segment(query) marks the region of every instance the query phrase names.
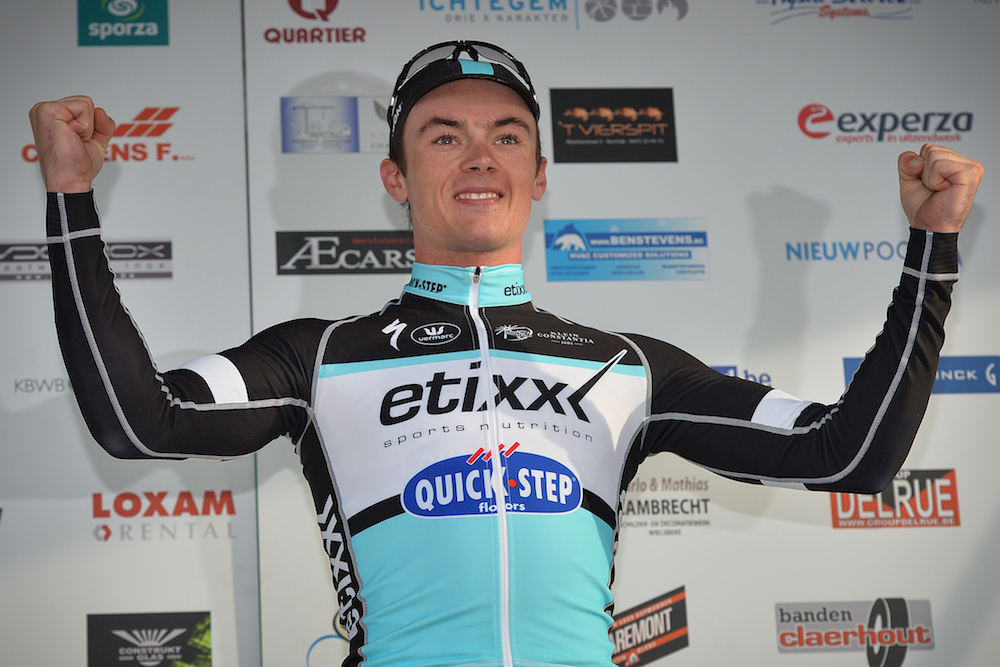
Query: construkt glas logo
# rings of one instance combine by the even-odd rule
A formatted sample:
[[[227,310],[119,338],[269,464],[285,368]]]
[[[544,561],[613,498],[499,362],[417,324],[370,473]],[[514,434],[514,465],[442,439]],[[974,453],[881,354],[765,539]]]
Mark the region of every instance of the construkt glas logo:
[[[169,44],[168,0],[78,0],[78,46],[145,46]]]

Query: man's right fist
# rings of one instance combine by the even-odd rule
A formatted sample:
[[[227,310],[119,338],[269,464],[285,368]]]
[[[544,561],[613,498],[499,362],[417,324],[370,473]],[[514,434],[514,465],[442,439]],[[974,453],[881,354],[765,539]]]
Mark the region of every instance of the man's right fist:
[[[91,190],[93,180],[102,168],[106,149],[115,129],[115,122],[100,108],[95,108],[93,101],[87,96],[72,96],[60,100],[35,104],[29,113],[42,175],[47,191],[71,193],[87,192]]]

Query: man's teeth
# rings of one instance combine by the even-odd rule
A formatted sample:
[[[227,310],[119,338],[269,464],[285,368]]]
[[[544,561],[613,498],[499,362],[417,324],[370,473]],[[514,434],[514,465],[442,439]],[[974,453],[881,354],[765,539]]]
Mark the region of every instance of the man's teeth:
[[[463,193],[456,195],[456,199],[480,200],[491,199],[497,199],[501,196],[497,193],[491,192],[484,192],[480,193]]]

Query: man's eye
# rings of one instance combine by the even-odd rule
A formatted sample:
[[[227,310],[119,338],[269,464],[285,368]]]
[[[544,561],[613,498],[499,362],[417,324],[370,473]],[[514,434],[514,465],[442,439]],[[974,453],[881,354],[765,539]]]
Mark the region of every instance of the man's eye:
[[[497,139],[497,143],[510,145],[519,143],[519,139],[513,135],[503,135]]]
[[[445,145],[450,145],[455,143],[456,139],[453,135],[442,135],[435,139],[434,143]]]

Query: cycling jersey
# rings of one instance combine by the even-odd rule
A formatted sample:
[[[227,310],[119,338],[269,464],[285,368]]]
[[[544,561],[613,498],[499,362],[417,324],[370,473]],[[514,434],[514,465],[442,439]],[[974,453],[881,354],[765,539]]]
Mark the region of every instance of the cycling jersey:
[[[251,453],[282,434],[292,438],[310,486],[350,648],[347,665],[535,665],[610,666],[613,647],[608,638],[613,560],[626,487],[645,456],[668,450],[732,480],[816,490],[876,493],[886,486],[905,459],[930,394],[957,265],[957,235],[913,231],[885,326],[845,394],[832,406],[805,402],[769,387],[717,373],[677,348],[649,337],[608,332],[570,322],[533,306],[519,266],[461,268],[417,265],[401,296],[374,314],[332,321],[303,318],[262,331],[240,346],[160,374],[120,300],[105,260],[93,195],[49,195],[48,238],[59,339],[77,399],[93,436],[110,453],[121,458],[233,457]]]

